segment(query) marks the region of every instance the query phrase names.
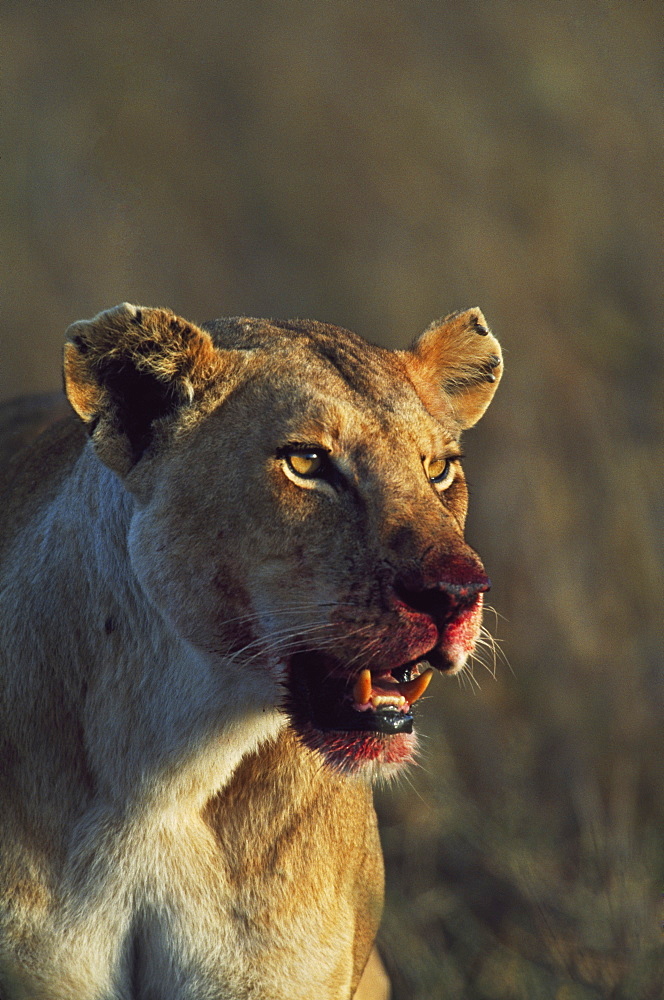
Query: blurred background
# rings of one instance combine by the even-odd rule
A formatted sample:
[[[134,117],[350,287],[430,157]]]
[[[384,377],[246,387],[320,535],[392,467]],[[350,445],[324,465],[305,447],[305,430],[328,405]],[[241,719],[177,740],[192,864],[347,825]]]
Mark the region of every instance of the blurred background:
[[[387,346],[404,346],[437,315],[479,304],[505,347],[506,375],[493,406],[465,443],[473,503],[467,537],[481,552],[494,583],[487,623],[503,653],[482,649],[471,678],[437,679],[422,710],[422,766],[377,798],[387,865],[387,906],[380,942],[397,1000],[659,998],[664,995],[660,896],[664,885],[664,780],[662,638],[663,403],[662,267],[662,8],[658,0],[272,0],[166,2],[5,0],[1,15],[0,243],[3,257],[0,397],[58,386],[64,327],[122,300],[169,306],[194,321],[230,314],[313,317],[347,327]]]

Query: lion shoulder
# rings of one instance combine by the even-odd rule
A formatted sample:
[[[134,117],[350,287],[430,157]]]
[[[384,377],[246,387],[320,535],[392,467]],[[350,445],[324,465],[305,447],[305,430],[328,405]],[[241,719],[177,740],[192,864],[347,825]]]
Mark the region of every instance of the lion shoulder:
[[[71,408],[61,393],[22,397],[0,404],[0,539],[13,536],[33,511],[42,505],[47,498],[55,492],[85,443],[86,435],[78,420],[72,414]]]

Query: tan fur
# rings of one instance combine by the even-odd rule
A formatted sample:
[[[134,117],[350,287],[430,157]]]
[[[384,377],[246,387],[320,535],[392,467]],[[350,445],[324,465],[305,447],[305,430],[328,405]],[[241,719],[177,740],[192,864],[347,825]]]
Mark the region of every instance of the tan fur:
[[[480,575],[481,564],[462,539],[467,494],[460,467],[443,496],[427,478],[426,464],[456,450],[459,432],[483,413],[495,387],[497,341],[478,330],[476,309],[429,330],[410,352],[387,352],[324,324],[228,319],[200,328],[165,311],[123,305],[70,328],[65,356],[66,393],[78,416],[57,422],[10,460],[6,453],[50,422],[43,403],[12,408],[0,423],[6,464],[0,480],[0,994],[4,1000],[337,1000],[386,998],[388,987],[375,955],[359,987],[379,922],[382,902],[382,863],[368,778],[396,770],[389,756],[336,768],[294,733],[283,706],[290,656],[304,644],[329,650],[349,671],[376,667],[396,644],[414,641],[413,613],[394,597],[399,580],[414,594],[434,586],[449,564]],[[328,449],[337,479],[298,480],[282,454],[292,441]],[[470,629],[465,648],[449,645],[449,669],[460,669],[474,640]],[[421,612],[414,617],[422,635],[432,624]]]

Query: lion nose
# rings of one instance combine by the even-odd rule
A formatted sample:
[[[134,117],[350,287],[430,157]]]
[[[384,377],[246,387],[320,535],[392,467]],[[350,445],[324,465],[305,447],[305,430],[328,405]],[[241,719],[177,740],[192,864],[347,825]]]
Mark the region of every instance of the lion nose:
[[[442,614],[454,617],[474,603],[478,595],[489,590],[491,586],[489,578],[483,574],[477,574],[474,579],[461,582],[446,580],[438,580],[428,586],[420,587],[397,582],[395,586],[395,592],[398,599],[409,608],[419,613],[427,614],[435,619]]]
[[[456,583],[444,580],[437,582],[434,589],[442,592],[454,600],[467,600],[487,591],[491,589],[491,582],[488,577],[482,576],[484,578],[465,583]]]

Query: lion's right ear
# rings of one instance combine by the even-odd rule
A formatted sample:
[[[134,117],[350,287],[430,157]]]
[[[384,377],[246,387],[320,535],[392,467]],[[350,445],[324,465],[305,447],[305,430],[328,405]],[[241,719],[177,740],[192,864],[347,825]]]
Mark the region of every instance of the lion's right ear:
[[[100,458],[122,476],[126,474],[142,455],[150,443],[156,421],[191,403],[221,368],[221,359],[208,333],[165,309],[144,308],[123,303],[88,320],[76,322],[67,329],[64,359],[65,390],[73,408],[87,425]]]

